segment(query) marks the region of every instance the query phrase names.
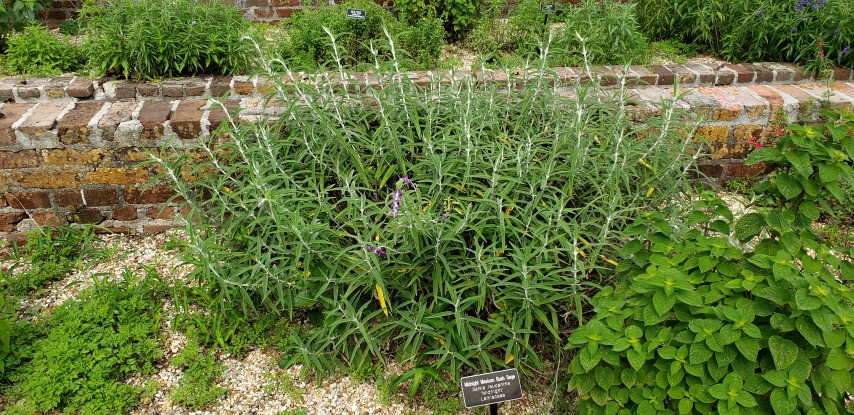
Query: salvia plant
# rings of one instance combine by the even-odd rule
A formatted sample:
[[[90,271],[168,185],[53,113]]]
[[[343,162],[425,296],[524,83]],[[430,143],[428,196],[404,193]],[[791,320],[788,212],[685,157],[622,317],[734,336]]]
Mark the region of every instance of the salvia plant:
[[[645,34],[653,39],[675,38],[690,43],[700,43],[708,46],[712,52],[732,61],[788,61],[812,65],[820,59],[815,49],[816,43],[823,42],[825,57],[839,65],[851,67],[854,63],[854,54],[850,53],[854,38],[854,0],[788,0],[784,1],[756,0],[741,1],[727,0],[702,1],[692,0],[680,0],[664,3],[652,0],[637,1],[638,18]]]
[[[284,111],[279,118],[245,123],[234,113],[213,141],[199,144],[208,161],[186,164],[183,150],[166,148],[163,155],[153,157],[193,212],[188,219],[187,260],[196,265],[192,277],[217,312],[253,315],[272,312],[312,324],[292,332],[283,364],[302,363],[306,369],[324,372],[344,363],[352,367],[383,363],[390,350],[412,370],[405,375],[413,379],[455,377],[469,372],[514,366],[524,370],[544,368],[542,345],[560,341],[562,331],[581,322],[588,294],[610,278],[616,265],[614,243],[622,238],[625,225],[642,212],[657,209],[685,184],[682,179],[690,146],[674,109],[666,104],[663,115],[638,126],[627,119],[627,102],[622,91],[601,92],[595,85],[566,88],[552,81],[542,68],[530,68],[538,74],[494,84],[474,78],[445,78],[419,88],[394,64],[392,72],[374,74],[385,82],[372,88],[343,72],[316,75],[303,82],[295,72],[269,73]],[[397,45],[389,37],[387,48],[394,57]]]
[[[570,366],[570,388],[578,391],[580,413],[635,414],[828,414],[851,413],[846,401],[853,386],[851,374],[854,364],[854,297],[848,284],[854,274],[850,250],[835,249],[814,236],[811,225],[821,211],[831,209],[818,195],[836,195],[840,181],[850,181],[852,158],[850,114],[826,113],[828,124],[816,127],[792,126],[776,148],[756,149],[747,160],[775,162],[781,170],[759,186],[781,201],[779,205],[743,215],[738,219],[715,194],[703,194],[695,199],[678,222],[659,213],[644,214],[624,234],[637,235],[623,246],[619,271],[623,283],[601,290],[593,300],[595,316],[570,336],[568,346],[578,351]]]
[[[117,0],[105,2],[87,3],[80,15],[87,33],[84,45],[91,66],[102,73],[117,74],[129,78],[143,78],[150,79],[171,76],[202,74],[229,74],[247,70],[250,63],[251,44],[242,40],[249,32],[249,23],[244,20],[236,8],[217,1],[173,0],[139,1],[131,0]]]

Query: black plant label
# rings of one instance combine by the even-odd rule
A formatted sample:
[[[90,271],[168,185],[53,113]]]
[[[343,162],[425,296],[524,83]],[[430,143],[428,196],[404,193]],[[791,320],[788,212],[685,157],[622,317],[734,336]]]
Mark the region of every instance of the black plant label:
[[[346,17],[350,19],[354,19],[363,20],[366,18],[366,10],[356,9],[349,9],[348,7]]]
[[[522,398],[522,392],[520,379],[516,369],[508,369],[494,372],[465,377],[461,378],[460,383],[462,389],[465,406],[468,408],[515,400]]]

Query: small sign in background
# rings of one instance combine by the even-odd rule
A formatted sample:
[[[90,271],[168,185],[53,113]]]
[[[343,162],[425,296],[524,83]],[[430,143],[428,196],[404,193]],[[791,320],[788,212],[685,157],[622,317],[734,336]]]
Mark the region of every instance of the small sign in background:
[[[556,8],[555,4],[547,4],[543,6],[543,9],[546,11],[552,12],[556,10]]]
[[[522,398],[522,392],[520,378],[516,369],[508,369],[495,372],[465,377],[461,378],[460,382],[463,394],[464,404],[468,408],[492,404],[514,400]]]
[[[351,19],[355,19],[364,20],[366,17],[366,12],[365,10],[355,9],[349,9],[348,7],[346,17]]]

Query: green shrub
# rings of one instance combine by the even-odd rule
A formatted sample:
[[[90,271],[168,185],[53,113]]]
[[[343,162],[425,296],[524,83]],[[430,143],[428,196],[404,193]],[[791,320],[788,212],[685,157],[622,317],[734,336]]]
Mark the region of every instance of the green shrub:
[[[583,54],[586,50],[588,63],[600,65],[616,64],[620,65],[645,63],[648,58],[648,45],[646,37],[641,33],[635,13],[635,4],[609,1],[600,2],[592,0],[586,0],[576,5],[565,9],[565,25],[554,49],[564,52],[555,56],[559,65],[579,66],[585,61]],[[584,39],[583,44],[578,35]]]
[[[280,84],[279,101],[311,104],[288,106],[280,121],[235,126],[227,132],[232,139],[204,149],[214,156],[209,163],[192,165],[217,174],[198,174],[199,182],[187,183],[174,174],[185,161],[157,158],[200,222],[189,221],[188,260],[197,265],[191,277],[215,309],[251,316],[271,312],[312,323],[303,330],[293,330],[288,340],[284,365],[301,363],[309,370],[329,370],[341,366],[364,367],[372,361],[382,364],[389,349],[425,374],[447,372],[458,378],[462,373],[512,365],[524,369],[543,367],[543,352],[535,345],[556,340],[565,324],[581,315],[588,290],[611,277],[614,241],[620,240],[625,222],[668,199],[681,188],[682,151],[685,138],[673,128],[679,124],[669,108],[664,119],[653,117],[649,125],[663,126],[659,134],[639,141],[637,127],[625,118],[625,100],[619,95],[607,99],[586,88],[578,88],[578,102],[547,86],[544,76],[518,81],[519,88],[507,94],[505,85],[478,85],[476,78],[421,90],[406,77],[379,75],[391,79],[383,89],[346,89],[337,84]]]
[[[540,46],[544,43],[548,35],[548,22],[555,20],[554,13],[544,11],[541,2],[534,0],[524,0],[514,5],[505,19],[501,19],[505,6],[504,2],[495,2],[483,15],[469,35],[467,41],[477,53],[486,58],[488,63],[499,59],[502,54],[514,54],[524,58],[538,58],[541,50]],[[548,21],[547,16],[551,17]]]
[[[408,57],[413,63],[404,66],[430,68],[436,64],[444,42],[444,33],[441,25],[437,20],[428,18],[419,19],[412,27],[399,21],[389,12],[370,0],[351,0],[339,5],[325,6],[313,9],[306,9],[287,20],[289,40],[282,54],[287,62],[299,69],[315,69],[321,66],[335,66],[336,49],[345,67],[364,66],[373,67],[375,62],[371,47],[377,49],[379,61],[384,62],[391,59],[391,52],[384,30],[384,26],[396,43],[395,48],[399,58]],[[348,19],[345,12],[349,8],[366,10],[366,20]],[[330,35],[325,29],[335,36],[335,45],[331,41]]]
[[[854,385],[854,295],[848,285],[854,276],[853,250],[839,251],[820,243],[810,225],[827,206],[822,196],[837,197],[839,182],[854,180],[850,164],[854,156],[851,114],[827,113],[830,120],[820,127],[792,126],[776,148],[757,149],[748,158],[748,162],[776,162],[781,171],[758,186],[779,199],[779,206],[742,215],[737,221],[721,199],[709,194],[702,195],[676,226],[660,213],[648,213],[625,232],[636,237],[624,244],[619,271],[624,283],[601,290],[593,300],[595,317],[570,335],[569,346],[579,350],[571,364],[570,388],[579,391],[581,413],[643,414],[674,413],[741,413],[774,414],[847,412],[845,400]]]
[[[422,19],[439,18],[443,23],[443,27],[453,41],[462,39],[475,24],[480,16],[480,9],[484,3],[477,0],[402,0],[394,2],[394,7],[402,21],[413,25]]]
[[[61,39],[55,36],[46,28],[37,24],[33,24],[26,27],[22,33],[11,36],[7,40],[6,62],[8,69],[15,73],[37,76],[50,76],[76,69],[81,62],[82,58],[78,49],[72,45],[65,39]]]
[[[173,366],[183,369],[181,380],[171,393],[170,398],[173,402],[194,410],[201,410],[209,407],[216,403],[218,399],[229,391],[225,388],[216,386],[215,381],[223,374],[224,366],[217,364],[212,350],[207,353],[203,353],[197,341],[192,338],[187,344],[182,352],[171,361]]]
[[[162,283],[156,275],[151,274],[138,281],[128,271],[121,282],[102,281],[81,293],[76,300],[71,300],[58,307],[49,315],[45,316],[46,337],[35,342],[31,359],[17,370],[13,378],[16,383],[9,396],[17,399],[17,404],[8,408],[9,413],[59,411],[84,415],[112,415],[125,413],[136,404],[138,389],[123,382],[133,373],[148,375],[154,371],[154,362],[160,355],[157,337],[160,326],[159,313],[163,291]]]
[[[678,0],[665,3],[655,0],[641,0],[637,2],[639,17],[643,31],[653,39],[675,38],[690,43],[704,44],[713,52],[727,60],[755,62],[770,61],[784,61],[810,64],[819,59],[819,49],[828,58],[840,65],[854,67],[854,53],[849,52],[854,44],[854,1],[799,0],[783,1],[755,0],[715,0],[711,1],[689,0]]]
[[[157,78],[183,75],[208,74],[231,74],[249,70],[251,59],[251,43],[241,40],[249,31],[249,23],[244,20],[236,8],[218,1],[206,0],[158,0],[152,1],[115,0],[107,2],[103,7],[91,4],[83,12],[87,33],[85,48],[91,66],[104,73],[118,74],[128,78]]]
[[[50,1],[44,0],[3,0],[0,4],[0,42],[5,42],[6,38],[16,31],[23,30],[25,26],[35,21],[37,11],[43,10]]]

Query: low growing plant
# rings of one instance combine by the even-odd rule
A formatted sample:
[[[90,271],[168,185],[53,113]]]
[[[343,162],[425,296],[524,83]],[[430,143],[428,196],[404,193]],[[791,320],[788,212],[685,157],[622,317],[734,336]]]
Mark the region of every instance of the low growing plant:
[[[846,395],[854,388],[854,297],[849,284],[854,275],[850,249],[836,250],[824,244],[814,236],[811,224],[827,206],[821,196],[835,194],[840,181],[852,181],[850,161],[854,158],[849,114],[825,113],[830,120],[822,127],[792,126],[776,148],[755,150],[748,158],[749,162],[765,161],[777,163],[780,172],[758,186],[779,199],[780,205],[736,217],[717,196],[703,193],[676,224],[659,213],[647,213],[626,231],[637,236],[624,245],[619,271],[623,284],[603,289],[593,300],[595,318],[571,334],[568,346],[578,350],[571,364],[570,388],[579,391],[581,413],[639,414],[822,413],[847,413]]]
[[[172,366],[183,369],[181,380],[171,393],[170,399],[180,405],[195,410],[202,410],[215,404],[218,399],[227,394],[228,389],[215,385],[216,380],[222,375],[225,367],[217,363],[212,350],[204,352],[196,340],[192,338],[187,344],[182,352],[172,360]]]
[[[6,64],[9,70],[15,73],[36,76],[50,76],[76,69],[82,61],[82,57],[78,49],[69,43],[67,39],[63,39],[53,35],[47,28],[38,24],[33,24],[26,27],[23,32],[7,38]]]
[[[124,382],[132,374],[148,375],[154,371],[154,362],[160,355],[157,337],[160,326],[159,312],[164,291],[163,284],[155,274],[151,273],[139,280],[127,271],[119,282],[100,281],[80,294],[76,300],[69,300],[43,318],[47,332],[46,337],[35,342],[31,359],[16,370],[12,379],[15,383],[9,395],[15,403],[2,413],[28,413],[56,411],[86,415],[112,415],[125,413],[135,405],[139,389]]]
[[[27,241],[25,246],[19,249],[14,244],[15,251],[20,260],[27,260],[30,264],[30,268],[22,272],[16,272],[17,266],[13,265],[10,270],[0,274],[0,291],[4,291],[9,295],[15,297],[25,295],[30,291],[42,288],[48,283],[60,279],[70,271],[77,267],[83,257],[93,253],[91,246],[98,239],[91,226],[69,226],[65,227],[45,227],[35,233]]]
[[[157,0],[153,1],[113,0],[102,4],[88,3],[81,13],[86,26],[87,37],[84,46],[91,66],[102,73],[115,74],[130,78],[144,78],[149,79],[184,75],[207,74],[233,74],[249,70],[251,59],[251,44],[242,40],[249,32],[249,23],[244,20],[236,8],[218,1],[204,0]]]

